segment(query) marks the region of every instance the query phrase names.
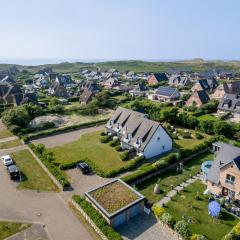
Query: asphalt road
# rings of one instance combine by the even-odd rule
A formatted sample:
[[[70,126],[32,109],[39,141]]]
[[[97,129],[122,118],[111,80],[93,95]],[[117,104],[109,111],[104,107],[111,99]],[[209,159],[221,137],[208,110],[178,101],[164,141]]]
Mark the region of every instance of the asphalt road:
[[[9,178],[7,174],[6,169],[0,161],[0,219],[15,220],[25,222],[32,222],[44,224],[46,225],[46,229],[49,234],[51,239],[56,240],[91,240],[91,237],[84,227],[72,213],[63,199],[58,193],[38,193],[33,191],[17,190],[16,187],[17,183],[12,182]]]

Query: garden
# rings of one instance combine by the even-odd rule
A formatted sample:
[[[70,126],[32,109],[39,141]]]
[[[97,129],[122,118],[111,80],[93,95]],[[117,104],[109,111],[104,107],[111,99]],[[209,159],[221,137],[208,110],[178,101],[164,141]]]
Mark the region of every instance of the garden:
[[[1,129],[0,130],[0,139],[7,138],[13,136],[13,134],[7,129],[3,128]]]
[[[213,154],[206,152],[188,161],[182,166],[182,170],[170,170],[158,176],[154,177],[151,178],[142,182],[143,183],[135,184],[134,186],[137,190],[147,198],[150,202],[154,203],[160,200],[173,188],[179,185],[191,177],[195,175],[200,171],[200,167],[202,163],[206,160],[210,160],[213,159]],[[158,194],[154,193],[154,188],[157,183],[159,185],[160,193]]]
[[[7,149],[19,146],[20,144],[21,146],[21,141],[20,143],[19,139],[15,139],[15,140],[6,141],[2,142],[0,142],[0,149]]]
[[[171,199],[171,201],[164,206],[164,211],[169,214],[168,218],[172,220],[168,223],[172,226],[174,225],[174,222],[180,221],[182,224],[184,221],[191,234],[197,234],[205,236],[209,240],[218,240],[222,239],[225,235],[229,233],[235,225],[239,222],[238,218],[229,213],[224,210],[222,210],[217,220],[210,216],[208,212],[209,196],[207,195],[202,195],[206,187],[202,182],[196,181],[184,189]],[[162,214],[162,220],[166,219],[166,213],[164,217]],[[175,226],[175,230],[179,230]],[[184,232],[187,233],[187,231]]]
[[[28,189],[40,191],[58,191],[57,187],[50,178],[47,174],[37,162],[31,153],[27,150],[22,150],[11,155],[16,164],[19,168],[21,172],[22,181],[19,183],[18,188],[23,189]]]
[[[103,176],[110,177],[120,172],[128,169],[137,164],[135,163],[141,160],[137,158],[131,159],[127,159],[127,152],[121,152],[120,146],[118,145],[117,141],[110,141],[107,136],[101,136],[101,131],[95,131],[97,132],[88,133],[81,136],[79,140],[62,145],[54,148],[50,148],[49,151],[53,152],[54,158],[54,162],[61,165],[64,170],[69,163],[69,166],[80,161],[84,161],[88,163],[98,174]]]

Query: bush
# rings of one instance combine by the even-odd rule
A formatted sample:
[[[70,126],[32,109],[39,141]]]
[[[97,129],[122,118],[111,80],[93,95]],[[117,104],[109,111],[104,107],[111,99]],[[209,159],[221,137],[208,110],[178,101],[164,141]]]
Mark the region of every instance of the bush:
[[[195,234],[191,236],[190,239],[191,240],[207,240],[207,238],[205,236],[197,234]]]
[[[108,144],[112,147],[114,147],[120,144],[120,143],[119,139],[114,139],[116,140],[113,140]]]
[[[101,132],[100,135],[102,136],[106,136],[106,133],[105,132]]]
[[[174,220],[172,216],[171,214],[170,216],[170,214],[166,212],[162,214],[161,218],[160,218],[162,222],[170,226],[171,227],[175,226],[174,225]]]
[[[127,161],[128,159],[129,152],[128,151],[124,151],[124,152],[120,154],[120,157],[122,161]]]
[[[191,234],[189,229],[188,226],[187,222],[183,220],[180,220],[182,221],[179,221],[175,224],[174,229],[183,237],[185,238],[183,239],[188,239]]]
[[[191,132],[187,131],[188,132],[183,131],[181,134],[182,137],[185,138],[191,138]]]
[[[230,233],[227,234],[224,238],[224,240],[239,240],[240,238],[240,222],[237,224],[236,224],[230,232]]]
[[[165,209],[156,205],[153,205],[152,208],[152,210],[155,216],[159,218],[161,218],[162,214],[163,215],[165,211]]]
[[[11,125],[10,127],[9,125],[9,129],[13,134],[17,134],[21,131],[21,127],[20,127],[16,125]]]
[[[203,139],[205,137],[203,135],[198,132],[196,132],[195,135],[196,139]]]
[[[110,141],[111,137],[107,135],[105,136],[101,136],[100,139],[101,144],[102,143],[106,143]]]
[[[122,151],[122,147],[119,145],[118,144],[115,148],[116,151]]]
[[[83,198],[82,199],[79,195],[75,195],[74,194],[73,199],[83,210],[91,219],[96,225],[103,233],[108,239],[121,240],[123,240],[122,239],[121,235],[112,228],[97,210],[87,201]]]

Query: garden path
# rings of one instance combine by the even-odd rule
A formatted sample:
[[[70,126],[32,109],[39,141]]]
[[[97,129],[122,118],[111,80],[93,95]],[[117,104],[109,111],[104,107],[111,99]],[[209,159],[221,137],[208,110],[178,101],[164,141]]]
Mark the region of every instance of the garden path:
[[[184,182],[182,183],[178,186],[177,186],[173,189],[167,193],[165,197],[156,203],[157,206],[162,207],[162,206],[172,200],[170,199],[175,196],[177,193],[178,192],[182,190],[189,185],[197,180],[202,179],[202,174],[196,174],[198,175],[191,177],[193,178],[190,178]]]

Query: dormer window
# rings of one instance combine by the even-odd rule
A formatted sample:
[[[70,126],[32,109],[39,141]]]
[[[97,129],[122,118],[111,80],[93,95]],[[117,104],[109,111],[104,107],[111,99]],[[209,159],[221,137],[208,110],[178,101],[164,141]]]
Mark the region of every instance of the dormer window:
[[[142,141],[142,139],[138,137],[136,143],[139,145],[141,145]]]
[[[111,119],[109,122],[110,127],[111,126],[113,125],[113,121]]]
[[[131,138],[131,134],[129,133],[127,133],[127,139],[130,140]]]

